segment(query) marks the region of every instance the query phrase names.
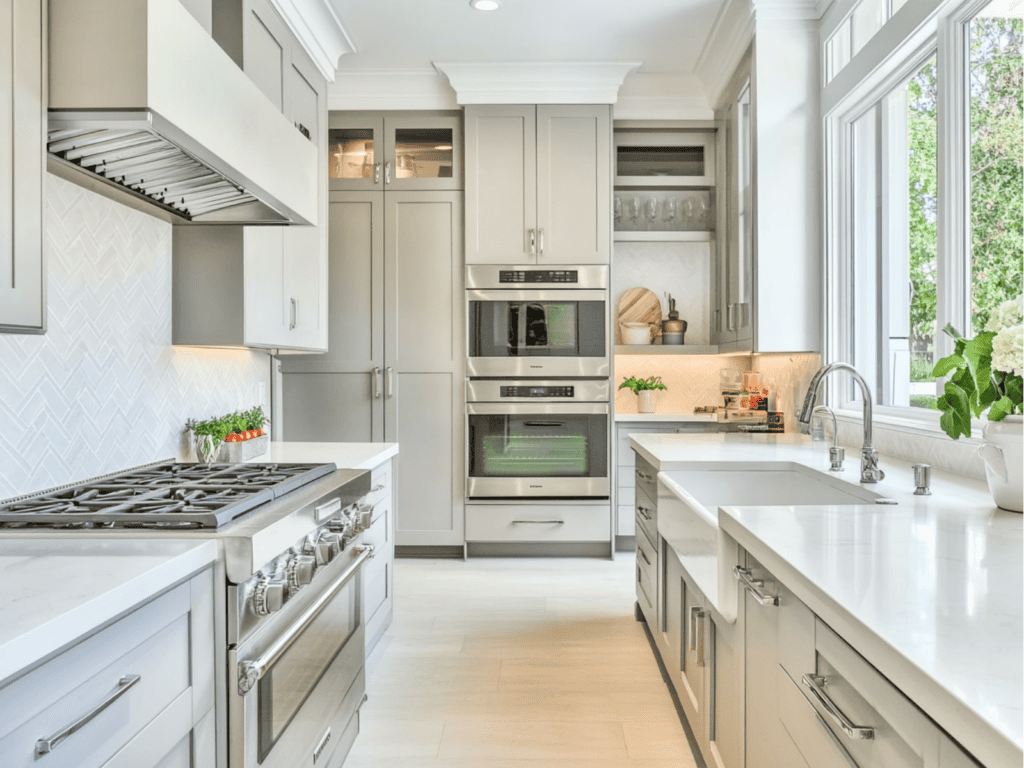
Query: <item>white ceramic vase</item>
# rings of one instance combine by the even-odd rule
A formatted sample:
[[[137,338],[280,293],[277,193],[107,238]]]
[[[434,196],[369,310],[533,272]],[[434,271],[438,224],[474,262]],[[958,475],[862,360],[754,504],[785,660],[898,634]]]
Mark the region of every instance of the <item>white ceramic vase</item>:
[[[1024,491],[1021,486],[1024,479],[1024,415],[1011,415],[1000,421],[985,421],[982,435],[983,441],[978,450],[986,465],[986,473],[990,491],[997,506],[1003,509],[1016,512],[1024,512]]]
[[[656,400],[657,390],[643,390],[638,393],[638,409],[639,413],[655,413],[656,409]]]

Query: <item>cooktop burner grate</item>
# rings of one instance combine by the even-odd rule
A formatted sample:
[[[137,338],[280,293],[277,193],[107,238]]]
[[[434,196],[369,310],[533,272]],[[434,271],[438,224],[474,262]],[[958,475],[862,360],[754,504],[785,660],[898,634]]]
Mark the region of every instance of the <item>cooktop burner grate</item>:
[[[0,504],[0,527],[12,529],[21,528],[153,528],[166,529],[217,528],[257,507],[335,471],[334,464],[212,464],[179,464],[170,462],[41,493]]]

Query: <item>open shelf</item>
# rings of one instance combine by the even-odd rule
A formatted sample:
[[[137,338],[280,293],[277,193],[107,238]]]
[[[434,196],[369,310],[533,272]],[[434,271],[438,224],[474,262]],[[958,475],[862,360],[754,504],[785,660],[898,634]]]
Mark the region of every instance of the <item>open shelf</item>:
[[[715,238],[715,231],[669,231],[615,231],[613,240],[625,242],[712,242]]]
[[[717,355],[719,351],[718,345],[696,345],[692,344],[674,345],[614,345],[615,355]]]

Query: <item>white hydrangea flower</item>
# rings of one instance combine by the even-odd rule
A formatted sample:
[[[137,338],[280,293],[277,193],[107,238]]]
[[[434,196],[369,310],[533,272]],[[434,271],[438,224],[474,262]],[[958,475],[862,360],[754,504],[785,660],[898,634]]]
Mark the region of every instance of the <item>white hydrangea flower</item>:
[[[1014,299],[1008,300],[1000,304],[992,313],[988,322],[985,327],[985,331],[996,332],[1022,324],[1024,320],[1024,295]]]
[[[1024,373],[1024,324],[1018,324],[1014,326],[1005,328],[998,332],[993,341],[992,369],[1017,375]]]

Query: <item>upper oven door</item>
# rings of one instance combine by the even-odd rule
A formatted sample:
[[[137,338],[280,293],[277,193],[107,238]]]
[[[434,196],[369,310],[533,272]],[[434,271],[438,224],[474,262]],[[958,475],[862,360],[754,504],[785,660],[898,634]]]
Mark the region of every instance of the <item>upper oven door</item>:
[[[469,376],[584,376],[605,377],[610,375],[608,344],[607,292],[603,290],[477,290],[467,290],[468,312],[468,351],[467,372]]]

